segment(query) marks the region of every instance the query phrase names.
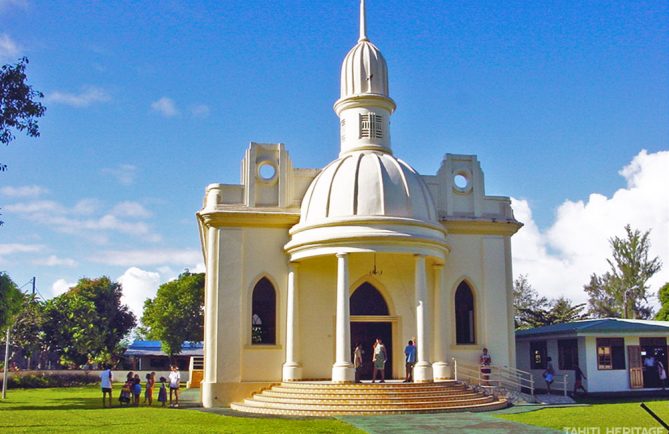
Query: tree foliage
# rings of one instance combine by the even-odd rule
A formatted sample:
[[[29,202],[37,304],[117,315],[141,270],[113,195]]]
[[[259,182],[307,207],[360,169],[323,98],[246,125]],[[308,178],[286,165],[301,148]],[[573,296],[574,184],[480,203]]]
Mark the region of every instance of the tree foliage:
[[[136,324],[135,315],[121,302],[122,290],[120,283],[112,282],[107,276],[95,279],[83,278],[67,292],[48,301],[45,308],[46,320],[44,326],[51,348],[60,355],[61,363],[69,365],[80,365],[92,362],[112,362],[120,356],[124,350],[120,344],[122,340]]]
[[[521,275],[514,280],[513,293],[514,315],[514,324],[516,329],[525,329],[534,327],[531,321],[531,317],[528,313],[535,309],[541,309],[548,306],[548,298],[539,295],[537,291],[532,287],[527,278],[527,275]]]
[[[626,318],[647,319],[651,317],[653,313],[652,307],[648,305],[648,280],[660,270],[662,264],[659,258],[649,258],[650,243],[649,238],[650,230],[642,233],[638,230],[633,230],[629,225],[625,225],[626,237],[622,238],[616,236],[610,239],[612,258],[606,259],[611,269],[601,276],[593,274],[589,283],[584,288],[589,296],[589,309],[592,316],[599,317],[619,317]]]
[[[32,366],[32,361],[35,355],[39,355],[42,351],[46,351],[48,348],[44,326],[46,321],[45,310],[45,303],[40,301],[35,295],[26,295],[23,295],[21,309],[17,316],[11,332],[11,339],[14,346],[22,349],[24,356],[28,359],[27,366],[29,370]]]
[[[665,321],[669,321],[669,281],[662,286],[658,292],[658,298],[661,304],[661,307],[657,314],[655,318],[657,320]]]
[[[585,319],[587,315],[582,312],[585,308],[585,303],[581,304],[573,305],[571,300],[565,297],[550,300],[540,295],[531,285],[528,280],[526,275],[520,275],[514,282],[514,287],[513,291],[514,299],[514,321],[516,329],[525,329],[580,320]]]
[[[36,99],[45,97],[42,93],[33,89],[27,82],[25,70],[29,60],[23,56],[16,65],[3,65],[0,72],[0,143],[7,145],[15,138],[12,130],[25,131],[30,137],[36,137],[40,135],[37,119],[45,114],[46,108]]]
[[[0,330],[5,330],[5,327],[10,325],[14,319],[15,315],[20,311],[23,295],[17,286],[7,274],[3,272],[0,272]]]
[[[149,339],[161,340],[163,351],[171,357],[180,353],[183,342],[188,341],[203,341],[204,313],[204,286],[205,278],[204,273],[191,273],[187,270],[175,280],[166,283],[160,286],[154,299],[145,300],[143,315],[141,321],[143,325],[142,333]]]

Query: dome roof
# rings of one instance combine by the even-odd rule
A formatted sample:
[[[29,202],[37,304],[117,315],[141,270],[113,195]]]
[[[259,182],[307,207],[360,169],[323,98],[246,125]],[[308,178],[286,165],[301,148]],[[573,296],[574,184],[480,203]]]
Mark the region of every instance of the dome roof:
[[[419,174],[409,165],[390,154],[372,151],[360,151],[345,155],[329,164],[314,180],[306,192],[302,202],[300,227],[309,226],[329,221],[348,219],[352,217],[392,217],[404,219],[411,219],[438,225],[437,215],[433,201],[427,186]]]
[[[388,78],[388,70],[386,61],[378,48],[365,38],[359,41],[348,53],[343,62],[341,70],[341,99],[353,96],[365,94],[379,95],[389,97]]]

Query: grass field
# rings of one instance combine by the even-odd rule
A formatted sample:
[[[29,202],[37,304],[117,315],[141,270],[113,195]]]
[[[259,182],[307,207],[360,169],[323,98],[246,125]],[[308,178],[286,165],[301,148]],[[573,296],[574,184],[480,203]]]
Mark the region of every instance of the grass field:
[[[210,413],[186,408],[174,409],[142,406],[102,409],[99,387],[78,387],[51,389],[20,389],[8,391],[8,399],[0,402],[0,433],[26,432],[131,433],[187,433],[191,434],[211,432],[228,433],[360,433],[363,432],[339,420],[327,419],[294,420],[290,419],[236,417]],[[591,428],[590,432],[607,432],[607,428],[633,427],[658,429],[660,425],[638,405],[641,401],[605,403],[589,400],[590,405],[585,407],[550,408],[521,413],[493,414],[497,417],[517,422],[556,429],[562,431],[567,428],[574,433],[579,428]],[[664,420],[669,422],[669,400],[645,400],[648,407]],[[656,430],[649,432],[663,432]]]
[[[208,432],[227,433],[359,433],[362,432],[343,422],[334,419],[312,420],[298,420],[233,417],[207,413],[192,409],[173,409],[156,407],[154,401],[154,407],[117,407],[118,401],[114,400],[114,408],[101,409],[101,394],[98,387],[81,387],[75,388],[41,389],[23,389],[9,390],[6,401],[0,400],[0,433],[33,432],[122,433],[204,433]],[[118,390],[118,386],[114,391],[114,398]]]
[[[577,432],[575,428],[600,428],[582,432],[597,432],[606,433],[608,428],[630,427],[651,428],[660,429],[661,425],[639,406],[641,402],[645,402],[647,406],[665,422],[669,423],[669,400],[638,400],[622,402],[585,401],[592,404],[588,406],[576,407],[548,408],[530,412],[511,414],[499,414],[498,417],[517,422],[556,429],[567,432]],[[665,432],[663,429],[655,432]],[[569,427],[570,431],[564,429]]]

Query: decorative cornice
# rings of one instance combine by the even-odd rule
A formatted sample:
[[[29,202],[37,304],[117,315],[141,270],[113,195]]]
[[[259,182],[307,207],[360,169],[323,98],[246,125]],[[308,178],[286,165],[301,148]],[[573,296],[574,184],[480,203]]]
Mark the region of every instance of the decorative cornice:
[[[292,212],[246,211],[238,210],[214,210],[216,211],[201,210],[195,214],[203,225],[211,227],[263,227],[284,228],[288,229],[298,223],[300,218],[300,211]]]
[[[489,235],[494,235],[511,236],[517,232],[523,225],[523,224],[515,220],[506,220],[502,221],[488,220],[458,219],[441,220],[441,223],[449,234],[466,234]]]

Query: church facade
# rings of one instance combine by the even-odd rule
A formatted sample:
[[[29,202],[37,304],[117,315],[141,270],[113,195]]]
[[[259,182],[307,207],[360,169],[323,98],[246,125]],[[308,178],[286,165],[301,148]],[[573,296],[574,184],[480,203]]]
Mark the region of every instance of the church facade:
[[[496,365],[515,366],[512,300],[511,237],[522,225],[514,219],[509,197],[486,196],[483,173],[476,156],[446,154],[436,175],[419,175],[410,165],[394,155],[391,145],[390,118],[396,106],[389,93],[387,64],[382,54],[366,35],[364,0],[361,6],[359,41],[345,57],[341,71],[341,96],[333,106],[340,120],[341,149],[338,158],[322,169],[294,168],[284,144],[251,144],[242,158],[241,185],[211,184],[206,189],[203,207],[197,214],[206,267],[204,377],[201,388],[204,407],[225,406],[279,381],[322,380],[344,383],[355,380],[351,353],[358,342],[363,348],[362,380],[370,378],[373,341],[381,337],[387,349],[386,378],[404,377],[404,347],[410,339],[416,342],[418,355],[413,377],[418,383],[450,379],[452,358],[475,364],[483,347],[488,348]]]

